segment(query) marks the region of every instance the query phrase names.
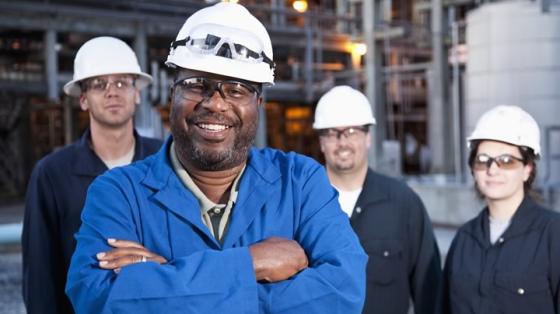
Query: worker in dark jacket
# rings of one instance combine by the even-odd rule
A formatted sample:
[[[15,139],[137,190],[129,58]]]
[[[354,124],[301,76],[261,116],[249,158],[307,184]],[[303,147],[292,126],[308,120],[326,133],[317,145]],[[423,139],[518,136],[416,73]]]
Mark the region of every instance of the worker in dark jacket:
[[[341,207],[350,218],[351,223],[369,257],[367,269],[367,281],[365,307],[363,313],[388,314],[408,314],[410,300],[413,300],[415,314],[435,314],[437,292],[441,278],[440,257],[430,220],[420,199],[407,185],[397,180],[377,173],[368,167],[367,155],[371,140],[370,126],[375,123],[369,102],[362,93],[348,86],[339,86],[333,88],[321,98],[316,108],[314,127],[319,132],[320,146],[325,158],[327,173],[332,185],[338,190]]]
[[[536,173],[536,161],[540,153],[539,136],[539,127],[533,118],[519,107],[509,106],[498,106],[484,114],[479,120],[473,133],[468,139],[470,146],[469,162],[477,191],[484,199],[487,205],[478,216],[460,228],[452,243],[446,262],[444,273],[443,300],[444,313],[459,314],[522,314],[560,314],[560,215],[539,205],[528,195]]]
[[[79,96],[81,108],[89,112],[90,127],[76,143],[50,154],[39,161],[35,167],[28,186],[22,237],[23,265],[23,297],[28,313],[73,313],[72,307],[64,292],[67,272],[76,243],[74,235],[78,230],[81,223],[80,216],[88,187],[93,180],[108,169],[142,159],[156,152],[161,145],[161,141],[140,136],[133,130],[133,116],[140,99],[139,90],[151,83],[151,77],[141,71],[134,53],[123,41],[110,37],[97,37],[84,44],[77,53],[74,66],[74,79],[64,86],[64,91],[71,96]]]

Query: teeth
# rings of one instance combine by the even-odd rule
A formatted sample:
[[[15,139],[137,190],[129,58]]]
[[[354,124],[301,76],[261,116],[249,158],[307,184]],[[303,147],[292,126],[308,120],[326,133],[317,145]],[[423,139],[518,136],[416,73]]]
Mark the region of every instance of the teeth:
[[[215,124],[199,124],[198,126],[201,128],[208,130],[215,131],[221,131],[225,130],[229,127],[225,125]]]
[[[340,156],[348,156],[352,153],[351,152],[347,150],[342,150],[344,151],[340,151],[336,153]]]

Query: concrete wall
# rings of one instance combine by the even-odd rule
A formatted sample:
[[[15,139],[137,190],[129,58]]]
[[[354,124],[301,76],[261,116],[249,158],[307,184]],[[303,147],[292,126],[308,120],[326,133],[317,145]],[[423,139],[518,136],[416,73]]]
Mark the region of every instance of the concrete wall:
[[[476,216],[485,205],[475,194],[472,184],[439,183],[427,183],[408,182],[409,186],[421,197],[432,221],[435,225],[454,226],[459,226],[463,224]],[[554,210],[560,212],[560,189],[557,189],[552,192],[550,204],[546,204],[545,206]]]
[[[408,182],[411,187],[421,198],[426,208],[433,223],[452,226],[460,226],[477,215],[484,206],[483,202],[477,198],[472,185],[449,183],[420,183]]]

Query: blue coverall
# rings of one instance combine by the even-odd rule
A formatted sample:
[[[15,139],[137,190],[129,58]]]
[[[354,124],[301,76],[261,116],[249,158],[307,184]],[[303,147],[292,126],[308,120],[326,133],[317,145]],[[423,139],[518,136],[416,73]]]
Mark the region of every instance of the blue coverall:
[[[155,155],[141,162],[111,171],[100,177],[91,185],[82,217],[83,224],[76,236],[77,247],[70,266],[66,291],[78,313],[325,313],[360,313],[364,301],[366,256],[338,203],[336,191],[331,187],[323,167],[311,159],[294,153],[285,153],[268,148],[251,150],[246,168],[239,184],[239,194],[234,206],[223,245],[216,240],[202,222],[198,200],[182,183],[172,168],[169,158],[170,137],[162,149]],[[309,260],[309,267],[288,280],[274,283],[264,283],[256,281],[248,246],[272,236],[296,240],[304,248]],[[151,262],[126,265],[119,273],[99,268],[94,254],[112,249],[107,244],[108,238],[137,241],[153,252],[165,257],[169,262],[163,265]]]

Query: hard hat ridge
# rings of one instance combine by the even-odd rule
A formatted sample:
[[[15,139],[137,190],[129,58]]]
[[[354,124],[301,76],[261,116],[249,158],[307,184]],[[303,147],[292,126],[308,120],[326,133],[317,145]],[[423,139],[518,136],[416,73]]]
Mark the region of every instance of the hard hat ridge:
[[[313,126],[314,129],[321,129],[339,127],[367,125],[376,123],[375,119],[373,115],[371,106],[366,96],[359,91],[349,86],[335,86],[321,97],[317,105],[315,112],[315,120]]]
[[[534,151],[535,155],[539,155],[541,151],[540,142],[540,129],[537,123],[531,115],[518,106],[511,106],[501,105],[493,108],[482,115],[479,119],[473,132],[467,139],[469,146],[472,141],[479,140],[494,140],[518,146],[531,148]]]

